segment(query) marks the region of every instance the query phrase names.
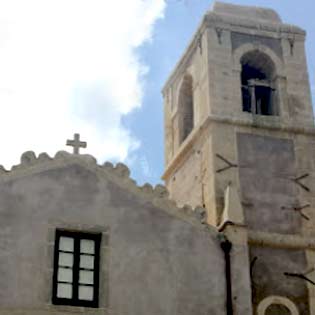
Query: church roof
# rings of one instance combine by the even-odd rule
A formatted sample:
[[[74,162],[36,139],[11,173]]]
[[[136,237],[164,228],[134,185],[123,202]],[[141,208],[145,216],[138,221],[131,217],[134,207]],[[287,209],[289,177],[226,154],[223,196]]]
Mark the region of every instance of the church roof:
[[[159,184],[154,187],[147,183],[142,186],[137,185],[136,181],[130,178],[130,171],[127,166],[122,163],[118,163],[114,166],[111,162],[106,162],[102,165],[98,164],[96,159],[92,156],[87,154],[82,155],[76,154],[71,154],[65,151],[60,151],[52,158],[46,153],[41,153],[37,157],[33,151],[28,151],[23,153],[20,160],[20,164],[13,166],[11,170],[7,170],[0,164],[0,182],[10,181],[16,179],[37,174],[53,169],[58,169],[75,164],[87,169],[100,177],[113,182],[117,185],[140,198],[150,202],[155,206],[166,212],[172,216],[179,218],[190,223],[198,228],[207,229],[216,234],[217,230],[213,227],[203,225],[206,221],[206,210],[200,206],[193,209],[189,206],[178,207],[174,201],[169,198],[169,194],[165,186]]]

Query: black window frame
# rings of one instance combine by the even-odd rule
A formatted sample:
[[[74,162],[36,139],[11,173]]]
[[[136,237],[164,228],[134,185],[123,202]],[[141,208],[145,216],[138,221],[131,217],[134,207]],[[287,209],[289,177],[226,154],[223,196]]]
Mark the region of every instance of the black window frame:
[[[92,233],[77,231],[60,230],[56,230],[55,238],[54,259],[53,286],[52,303],[56,305],[62,305],[77,306],[98,308],[99,304],[99,295],[100,261],[100,248],[102,233]],[[57,297],[58,279],[58,270],[59,252],[65,252],[59,249],[60,237],[70,237],[74,239],[73,264],[73,285],[72,289],[73,291],[71,299]],[[93,285],[83,284],[89,286],[93,286],[93,300],[80,300],[78,296],[79,286],[79,271],[85,269],[80,267],[80,240],[86,239],[95,241],[94,267],[93,271],[94,273]]]

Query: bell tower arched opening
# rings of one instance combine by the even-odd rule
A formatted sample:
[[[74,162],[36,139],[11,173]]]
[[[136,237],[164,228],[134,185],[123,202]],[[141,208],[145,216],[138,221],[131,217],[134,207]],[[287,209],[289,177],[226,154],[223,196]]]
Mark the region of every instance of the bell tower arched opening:
[[[181,143],[185,140],[192,130],[194,125],[194,110],[193,87],[193,81],[192,76],[187,74],[184,78],[180,88],[178,101],[179,117],[179,142]]]
[[[241,75],[242,103],[242,108],[244,112],[248,112],[259,115],[264,115],[268,116],[273,115],[277,115],[276,93],[275,82],[275,67],[272,60],[264,53],[256,50],[246,53],[241,59],[241,64],[242,68]]]

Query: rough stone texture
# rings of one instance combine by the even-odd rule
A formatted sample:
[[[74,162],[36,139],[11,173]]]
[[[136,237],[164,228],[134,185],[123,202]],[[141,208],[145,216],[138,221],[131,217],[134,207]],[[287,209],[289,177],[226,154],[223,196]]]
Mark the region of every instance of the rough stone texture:
[[[200,158],[200,154],[197,153],[197,151],[193,151],[187,158],[187,160],[180,173],[178,174],[175,173],[170,181],[169,186],[172,187],[171,191],[175,193],[170,197],[178,201],[179,205],[183,205],[189,202],[192,206],[203,205],[200,203],[202,191],[202,185],[200,175],[199,163],[197,162]],[[196,196],[195,200],[192,200],[191,195],[195,195]],[[184,189],[178,189],[181,185]]]
[[[234,310],[236,314],[253,315],[251,284],[249,276],[251,262],[249,255],[252,245],[267,251],[275,248],[288,254],[287,259],[292,261],[291,250],[299,250],[305,258],[305,266],[314,266],[315,262],[315,134],[314,121],[305,51],[305,32],[298,27],[282,23],[277,13],[269,9],[216,3],[211,11],[207,12],[193,38],[164,86],[165,140],[165,172],[163,176],[171,197],[179,203],[184,202],[193,205],[204,204],[207,210],[208,223],[221,227],[226,216],[223,210],[228,207],[223,195],[231,184],[240,197],[245,225],[239,219],[224,225],[223,231],[234,245],[232,267]],[[275,90],[275,116],[254,115],[242,110],[241,75],[242,67],[241,60],[245,55],[253,58],[252,62],[257,61],[259,68],[266,59],[275,70],[271,79]],[[195,118],[193,130],[183,143],[179,145],[178,103],[179,89],[186,72],[193,76]],[[309,284],[300,296],[303,301],[298,302],[290,292],[282,291],[295,301],[303,312],[307,312],[307,305],[311,305],[308,314],[315,315],[315,288]],[[270,288],[263,294],[276,295],[277,278],[274,283],[275,292]],[[261,303],[262,294],[257,296],[254,303]],[[302,176],[300,184],[293,180]],[[314,272],[309,275],[314,282]],[[285,261],[287,256],[279,254]],[[200,151],[202,158],[195,153]],[[268,262],[268,254],[264,259]]]
[[[248,19],[259,20],[264,20],[270,22],[277,23],[281,23],[281,19],[279,15],[275,11],[271,9],[255,7],[251,6],[243,6],[226,3],[215,1],[211,10],[215,13],[231,15]]]
[[[308,302],[308,297],[307,282],[301,279],[285,276],[283,272],[296,273],[303,273],[308,268],[304,251],[300,250],[291,250],[267,248],[251,247],[250,252],[251,262],[256,257],[257,259],[252,268],[252,286],[254,310],[256,309],[260,301],[271,295],[283,296],[287,297],[296,304],[301,315],[306,315],[310,314]]]
[[[295,163],[293,145],[292,141],[285,139],[278,139],[248,134],[237,134],[239,164],[240,184],[245,214],[245,221],[250,228],[257,231],[276,232],[290,234],[299,232],[301,228],[301,215],[293,209],[298,205],[296,184],[290,179],[295,177]]]
[[[278,39],[266,36],[260,36],[258,37],[254,35],[235,32],[231,32],[231,38],[232,50],[234,51],[238,48],[245,44],[249,44],[253,42],[260,43],[265,46],[269,47],[271,49],[276,53],[278,57],[282,59],[283,57],[283,53],[280,39]]]
[[[42,315],[55,314],[171,314],[225,314],[224,307],[225,286],[222,276],[224,272],[224,258],[217,239],[216,232],[207,230],[193,218],[192,209],[189,214],[168,205],[165,209],[154,205],[154,200],[165,201],[165,187],[159,186],[150,192],[143,192],[123,179],[129,172],[120,164],[110,172],[101,168],[85,158],[58,154],[59,160],[48,160],[45,165],[41,162],[23,169],[19,168],[0,178],[0,314]],[[100,308],[94,310],[86,308],[55,306],[51,304],[54,239],[55,228],[92,232],[102,232],[100,304]]]
[[[186,154],[184,163],[183,163],[179,172],[175,171],[170,178],[166,180],[167,187],[170,192],[170,198],[173,199],[181,206],[185,204],[189,204],[193,207],[201,206],[207,208],[208,223],[216,226],[217,219],[216,214],[211,208],[212,202],[212,198],[214,198],[214,190],[211,194],[211,182],[212,178],[210,177],[213,172],[211,167],[212,165],[210,158],[210,143],[202,137],[200,137],[189,154]]]

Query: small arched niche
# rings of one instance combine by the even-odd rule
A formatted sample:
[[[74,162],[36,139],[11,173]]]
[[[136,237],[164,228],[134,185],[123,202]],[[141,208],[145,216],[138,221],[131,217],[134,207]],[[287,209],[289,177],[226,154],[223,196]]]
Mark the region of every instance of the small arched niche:
[[[276,73],[275,66],[271,58],[266,54],[258,50],[255,50],[245,53],[241,59],[241,65],[242,69],[241,74],[242,104],[242,108],[244,112],[249,112],[254,114],[267,116],[274,115],[278,115],[278,106],[276,96]]]
[[[191,75],[186,74],[183,79],[179,92],[178,105],[179,129],[179,142],[182,143],[187,137],[191,132],[194,126],[194,110],[193,87],[193,80]]]
[[[277,296],[269,296],[260,302],[257,309],[257,315],[299,315],[299,312],[296,306],[292,301],[285,297]]]

